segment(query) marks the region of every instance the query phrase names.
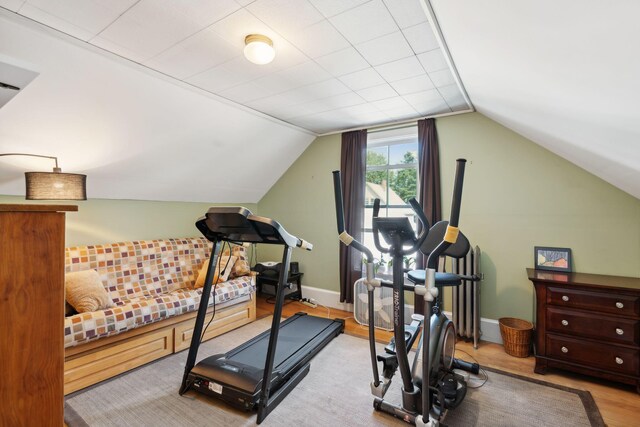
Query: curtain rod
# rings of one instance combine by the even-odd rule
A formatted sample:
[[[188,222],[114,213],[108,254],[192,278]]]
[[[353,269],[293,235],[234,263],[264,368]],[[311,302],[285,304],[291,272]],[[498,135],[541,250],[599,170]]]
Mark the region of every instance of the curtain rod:
[[[374,133],[392,129],[407,127],[415,125],[418,120],[429,118],[439,118],[462,114],[475,112],[474,108],[453,112],[444,113],[423,117],[418,117],[413,119],[397,121],[373,126],[369,128],[363,127],[359,127],[347,129],[333,131],[317,135],[319,137],[360,130],[367,129],[369,133]]]

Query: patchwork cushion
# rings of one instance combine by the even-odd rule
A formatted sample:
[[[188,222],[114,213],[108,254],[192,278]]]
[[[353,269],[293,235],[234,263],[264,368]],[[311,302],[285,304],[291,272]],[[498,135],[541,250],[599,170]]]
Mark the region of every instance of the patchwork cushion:
[[[121,300],[117,306],[108,309],[91,312],[81,313],[65,318],[64,326],[65,348],[95,340],[99,338],[113,335],[166,318],[197,310],[202,293],[202,289],[178,289],[161,296],[140,296]],[[255,283],[252,276],[245,276],[235,279],[226,281],[216,288],[215,293],[215,300],[217,304],[222,303],[255,293]],[[210,298],[209,305],[213,304],[214,298]]]
[[[249,260],[247,252],[247,248],[243,246],[234,246],[232,249],[231,254],[237,258],[235,263],[231,272],[230,278],[235,278],[244,276],[249,275],[251,271],[250,269]],[[228,250],[224,252],[228,254]]]
[[[216,259],[216,261],[212,284],[220,283],[228,280],[230,274],[234,264],[236,261],[236,257],[223,254]],[[201,268],[197,279],[194,285],[194,289],[202,288],[205,284],[206,276],[209,265],[209,260],[206,260]]]
[[[85,271],[73,272],[65,274],[65,296],[66,300],[78,313],[89,312],[108,308],[113,306],[113,303],[105,289],[98,273],[94,270],[87,270]]]
[[[181,239],[149,240],[65,248],[65,265],[66,273],[93,269],[97,271],[109,295],[116,305],[123,305],[125,300],[136,297],[148,297],[173,291],[184,287],[192,288],[203,262],[210,256],[211,244],[206,238],[187,238]]]

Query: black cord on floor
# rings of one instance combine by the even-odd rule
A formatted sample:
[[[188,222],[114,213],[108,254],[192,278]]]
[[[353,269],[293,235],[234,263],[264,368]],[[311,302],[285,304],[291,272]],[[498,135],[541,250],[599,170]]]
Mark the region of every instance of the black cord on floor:
[[[472,377],[470,373],[470,381],[473,380],[482,381],[479,385],[472,386],[468,383],[467,387],[472,389],[476,389],[480,388],[485,385],[485,384],[488,380],[489,377],[487,373],[473,356],[464,350],[456,349],[456,352],[460,352],[463,353],[473,360],[473,362],[474,362],[480,366],[480,374],[478,374],[482,376],[476,377]]]

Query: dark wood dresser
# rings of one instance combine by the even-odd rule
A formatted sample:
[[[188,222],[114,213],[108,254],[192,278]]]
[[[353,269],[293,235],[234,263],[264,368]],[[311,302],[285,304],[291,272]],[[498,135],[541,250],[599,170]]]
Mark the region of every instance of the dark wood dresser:
[[[0,418],[0,426],[62,426],[64,404],[63,391],[64,337],[64,275],[65,211],[77,211],[77,206],[43,205],[16,205],[0,204]]]
[[[565,369],[584,374],[635,385],[640,394],[640,278],[636,278],[576,273],[561,273],[527,269],[528,276],[535,286],[536,298],[535,372],[543,375],[548,367]]]

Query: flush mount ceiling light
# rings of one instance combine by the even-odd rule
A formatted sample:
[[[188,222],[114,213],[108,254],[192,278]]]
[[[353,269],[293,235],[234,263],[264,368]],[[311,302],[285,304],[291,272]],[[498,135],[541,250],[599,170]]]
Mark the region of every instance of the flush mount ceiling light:
[[[86,200],[86,175],[67,173],[63,173],[59,167],[57,157],[23,153],[7,153],[0,156],[25,156],[54,159],[55,165],[52,172],[25,172],[26,188],[26,200]]]
[[[275,58],[275,52],[272,40],[266,36],[258,34],[253,34],[246,36],[245,41],[244,56],[251,62],[255,64],[262,65],[270,63]]]

